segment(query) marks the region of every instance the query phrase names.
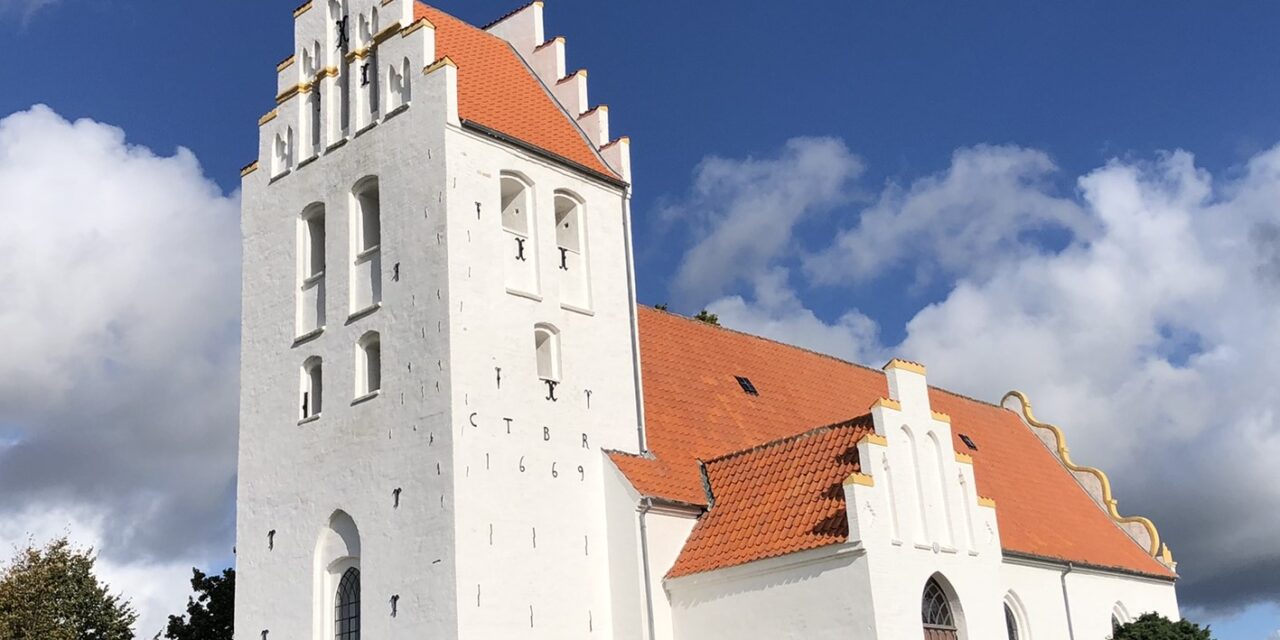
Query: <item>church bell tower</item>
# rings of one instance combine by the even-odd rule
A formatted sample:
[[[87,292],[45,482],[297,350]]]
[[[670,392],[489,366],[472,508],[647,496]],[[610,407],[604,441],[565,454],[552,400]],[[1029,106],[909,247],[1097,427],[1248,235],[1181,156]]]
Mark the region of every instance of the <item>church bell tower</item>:
[[[238,482],[236,639],[242,640],[445,638],[631,638],[614,612],[635,606],[611,580],[603,449],[642,449],[636,323],[630,239],[629,141],[609,138],[606,106],[589,106],[585,71],[565,71],[565,39],[544,37],[541,1],[530,4],[481,29],[414,0],[314,0],[294,10],[294,53],[278,65],[276,107],[260,119],[259,159],[243,170],[243,295],[240,448]]]

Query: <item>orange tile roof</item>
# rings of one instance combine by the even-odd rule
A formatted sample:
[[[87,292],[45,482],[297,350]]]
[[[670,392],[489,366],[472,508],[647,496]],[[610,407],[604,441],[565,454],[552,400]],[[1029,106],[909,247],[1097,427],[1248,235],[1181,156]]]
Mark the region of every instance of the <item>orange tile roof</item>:
[[[415,5],[415,20],[426,19],[436,28],[436,58],[448,57],[457,65],[458,83],[458,110],[460,119],[477,124],[614,179],[619,179],[616,173],[606,166],[585,135],[516,52],[506,41],[426,4],[420,2]]]
[[[611,458],[639,491],[648,496],[701,505],[706,501],[697,460],[709,460],[859,416],[877,399],[888,395],[885,373],[805,350],[644,307],[638,313],[649,458],[612,452]],[[951,415],[955,449],[973,456],[978,495],[994,498],[1002,545],[1006,551],[1168,577],[1174,575],[1135,543],[1112,521],[1014,412],[931,387],[931,409]],[[776,551],[787,527],[757,531],[757,537],[736,542]],[[716,566],[731,566],[751,553],[727,544]],[[790,492],[797,487],[785,483],[768,486],[760,500],[775,501],[774,491]],[[747,376],[759,391],[759,396],[744,394],[734,376]],[[790,500],[826,501],[821,492],[785,496]],[[980,447],[972,452],[958,439],[964,433]]]
[[[696,525],[668,576],[677,577],[847,541],[849,532],[842,483],[850,474],[860,470],[856,444],[864,435],[875,430],[869,414],[851,421],[816,430],[706,462],[706,474],[715,500],[714,505]]]

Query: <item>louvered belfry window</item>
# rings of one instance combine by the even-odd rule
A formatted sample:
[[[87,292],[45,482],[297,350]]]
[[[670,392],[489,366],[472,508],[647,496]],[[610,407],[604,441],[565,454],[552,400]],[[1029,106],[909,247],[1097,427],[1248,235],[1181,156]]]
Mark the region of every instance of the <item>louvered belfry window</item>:
[[[922,618],[925,640],[954,640],[958,639],[957,629],[948,596],[936,580],[931,578],[926,585],[923,595],[922,604]]]

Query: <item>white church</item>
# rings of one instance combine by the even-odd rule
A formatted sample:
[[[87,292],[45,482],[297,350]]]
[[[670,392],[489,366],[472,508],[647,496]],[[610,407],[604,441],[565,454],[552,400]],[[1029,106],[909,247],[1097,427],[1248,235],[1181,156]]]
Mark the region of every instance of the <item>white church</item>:
[[[607,107],[589,103],[586,71],[566,66],[566,39],[547,35],[540,1],[478,28],[415,0],[314,0],[294,10],[295,53],[279,64],[276,107],[260,119],[259,159],[243,170],[243,344],[238,506],[237,640],[552,639],[670,640],[674,639],[1103,640],[1116,625],[1150,611],[1177,618],[1175,563],[1152,521],[1120,515],[1106,474],[1071,460],[1062,430],[1039,420],[1018,391],[994,405],[928,386],[925,366],[897,359],[876,370],[636,304],[630,215],[631,173],[628,137],[611,137]]]

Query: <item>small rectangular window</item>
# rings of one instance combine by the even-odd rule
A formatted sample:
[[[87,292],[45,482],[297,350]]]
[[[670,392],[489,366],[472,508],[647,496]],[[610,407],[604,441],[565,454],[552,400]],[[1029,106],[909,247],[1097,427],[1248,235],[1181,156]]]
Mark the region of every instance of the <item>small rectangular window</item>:
[[[734,376],[745,393],[752,396],[759,396],[759,392],[749,378],[739,376]]]
[[[978,450],[978,448],[972,439],[968,435],[964,434],[960,434],[959,437],[970,450]]]

